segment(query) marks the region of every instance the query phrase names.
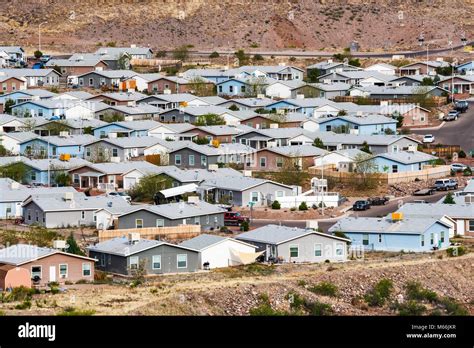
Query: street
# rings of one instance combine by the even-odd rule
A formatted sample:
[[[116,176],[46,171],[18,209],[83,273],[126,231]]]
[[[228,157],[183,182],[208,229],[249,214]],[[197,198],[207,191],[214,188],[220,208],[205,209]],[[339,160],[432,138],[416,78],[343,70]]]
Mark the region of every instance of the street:
[[[470,150],[474,151],[474,103],[470,102],[470,107],[466,113],[462,113],[458,120],[454,121],[446,122],[444,126],[437,130],[414,130],[413,134],[433,134],[435,137],[435,143],[447,145],[460,145],[463,150],[468,154]]]

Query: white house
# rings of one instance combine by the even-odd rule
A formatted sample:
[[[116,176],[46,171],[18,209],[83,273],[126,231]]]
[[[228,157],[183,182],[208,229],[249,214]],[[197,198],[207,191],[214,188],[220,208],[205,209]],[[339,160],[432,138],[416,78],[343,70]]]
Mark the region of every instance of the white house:
[[[394,76],[396,73],[397,67],[394,66],[386,63],[378,63],[365,68],[365,71],[375,71],[379,73]]]
[[[266,87],[265,92],[266,96],[270,97],[283,98],[291,98],[292,94],[292,90],[301,86],[305,85],[305,82],[298,80],[279,80],[275,82],[270,84]]]
[[[199,251],[199,257],[200,267],[204,269],[210,268],[208,269],[227,267],[251,263],[255,262],[255,260],[261,253],[256,253],[256,246],[231,238],[207,234],[200,234],[199,236],[183,242],[179,244],[181,246],[194,249]]]
[[[108,106],[104,103],[95,101],[81,101],[76,104],[64,110],[65,119],[95,119],[95,112],[101,108]]]
[[[25,124],[24,120],[14,116],[6,114],[0,114],[0,133],[5,132],[19,131],[20,130],[25,126]]]
[[[20,153],[20,143],[33,139],[38,137],[38,135],[32,132],[12,132],[10,133],[0,133],[0,143],[6,150],[15,155]]]
[[[333,151],[323,156],[315,158],[315,166],[319,167],[324,166],[335,166],[337,170],[341,171],[348,172],[350,168],[353,164],[355,160],[358,155],[366,155],[366,153],[358,149],[347,149],[343,150]]]
[[[167,139],[175,140],[179,140],[180,136],[180,133],[185,133],[195,128],[196,127],[188,123],[176,123],[172,124],[163,124],[159,126],[149,129],[148,135],[153,137],[166,140]]]

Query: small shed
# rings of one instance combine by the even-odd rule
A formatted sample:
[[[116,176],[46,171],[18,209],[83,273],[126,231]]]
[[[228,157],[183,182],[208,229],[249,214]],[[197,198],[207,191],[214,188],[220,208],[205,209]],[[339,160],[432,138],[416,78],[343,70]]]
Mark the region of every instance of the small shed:
[[[31,287],[31,277],[29,271],[25,268],[17,267],[13,265],[0,265],[0,289],[5,290],[9,288],[13,288],[23,286],[27,287]]]

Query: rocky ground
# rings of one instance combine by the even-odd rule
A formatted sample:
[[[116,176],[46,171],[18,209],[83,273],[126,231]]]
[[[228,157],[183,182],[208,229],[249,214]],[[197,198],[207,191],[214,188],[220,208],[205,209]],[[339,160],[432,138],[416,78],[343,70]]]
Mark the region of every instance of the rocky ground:
[[[435,254],[369,254],[365,259],[341,264],[284,265],[274,266],[245,266],[192,274],[174,275],[150,279],[144,284],[133,288],[125,284],[86,284],[65,286],[68,290],[55,295],[49,294],[33,295],[31,309],[15,309],[16,303],[0,303],[0,311],[9,315],[52,315],[60,313],[69,307],[78,310],[91,310],[96,315],[247,315],[262,303],[262,299],[266,299],[273,310],[293,313],[290,308],[291,299],[297,298],[329,305],[332,315],[396,315],[392,305],[396,301],[404,304],[406,294],[405,285],[411,281],[420,282],[422,286],[437,293],[438,297],[449,297],[467,309],[470,314],[474,314],[474,294],[473,279],[474,253],[455,258],[447,258],[445,252],[439,252]],[[393,283],[393,291],[387,303],[381,307],[370,307],[361,299],[380,279],[390,279]],[[337,296],[322,296],[310,291],[312,286],[324,281],[337,286]],[[429,310],[433,304],[424,303]]]

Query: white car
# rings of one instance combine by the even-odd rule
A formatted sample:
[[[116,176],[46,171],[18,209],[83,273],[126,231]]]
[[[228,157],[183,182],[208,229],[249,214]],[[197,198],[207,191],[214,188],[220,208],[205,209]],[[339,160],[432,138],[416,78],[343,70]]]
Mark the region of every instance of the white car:
[[[109,197],[120,197],[127,201],[129,203],[131,203],[131,197],[124,192],[122,192],[112,191],[114,192],[110,192],[106,195]]]
[[[431,134],[428,134],[424,136],[422,141],[424,142],[422,143],[433,143],[435,141],[435,137]]]
[[[451,170],[455,172],[461,172],[465,170],[466,168],[467,170],[467,166],[463,164],[459,163],[452,163],[451,166]]]

